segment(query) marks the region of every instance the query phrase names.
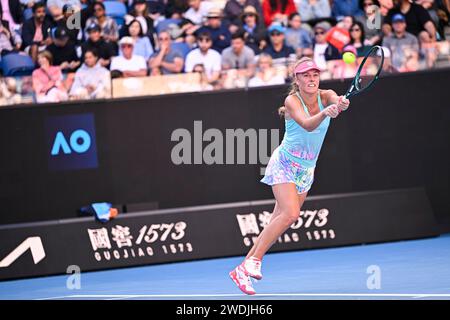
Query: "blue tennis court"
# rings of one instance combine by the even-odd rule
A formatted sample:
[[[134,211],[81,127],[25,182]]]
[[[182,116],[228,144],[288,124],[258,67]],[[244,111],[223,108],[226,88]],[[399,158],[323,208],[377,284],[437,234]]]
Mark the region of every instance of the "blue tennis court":
[[[268,254],[263,263],[263,279],[255,284],[256,296],[246,296],[237,289],[228,276],[229,271],[241,262],[241,257],[226,258],[121,269],[106,271],[81,273],[81,289],[67,290],[66,282],[69,276],[60,276],[0,282],[0,299],[99,299],[103,300],[156,299],[296,299],[450,299],[450,233],[436,238],[326,249]],[[379,269],[379,288],[369,289],[367,283],[372,274],[367,273],[371,266]]]

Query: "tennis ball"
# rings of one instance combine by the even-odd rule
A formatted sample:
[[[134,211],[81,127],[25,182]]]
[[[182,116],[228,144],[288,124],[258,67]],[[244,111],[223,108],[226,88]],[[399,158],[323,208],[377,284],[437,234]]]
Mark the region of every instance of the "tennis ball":
[[[351,52],[345,52],[343,55],[343,61],[348,64],[354,63],[356,59],[356,56]]]

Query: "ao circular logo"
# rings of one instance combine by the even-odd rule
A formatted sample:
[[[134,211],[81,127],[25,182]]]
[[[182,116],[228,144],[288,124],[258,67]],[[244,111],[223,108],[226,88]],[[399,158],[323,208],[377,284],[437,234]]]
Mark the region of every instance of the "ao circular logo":
[[[88,132],[81,129],[79,129],[72,132],[69,138],[69,144],[62,131],[57,132],[55,140],[52,149],[51,154],[55,156],[56,155],[60,155],[61,151],[65,154],[71,154],[72,152],[79,153],[83,153],[88,151],[91,145],[91,138]]]

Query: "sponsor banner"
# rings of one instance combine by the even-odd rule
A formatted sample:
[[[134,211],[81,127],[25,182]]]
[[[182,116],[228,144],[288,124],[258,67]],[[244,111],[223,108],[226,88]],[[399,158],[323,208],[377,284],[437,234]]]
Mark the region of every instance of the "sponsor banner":
[[[65,273],[68,266],[77,265],[82,271],[87,271],[209,258],[243,255],[249,250],[265,226],[269,223],[274,202],[270,200],[147,212],[123,215],[105,224],[86,219],[13,226],[0,228],[0,279],[7,279]],[[423,188],[404,190],[373,192],[311,197],[307,199],[297,221],[280,237],[271,250],[271,252],[329,247],[417,238],[438,235],[436,223]]]

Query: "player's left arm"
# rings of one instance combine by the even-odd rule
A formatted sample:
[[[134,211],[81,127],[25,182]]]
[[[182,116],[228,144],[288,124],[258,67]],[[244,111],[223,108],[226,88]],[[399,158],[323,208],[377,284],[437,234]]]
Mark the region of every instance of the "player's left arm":
[[[336,104],[338,108],[340,111],[344,111],[349,107],[350,101],[343,96],[338,96],[336,92],[333,90],[323,90],[322,93],[325,101],[325,105],[328,106],[334,104]]]

